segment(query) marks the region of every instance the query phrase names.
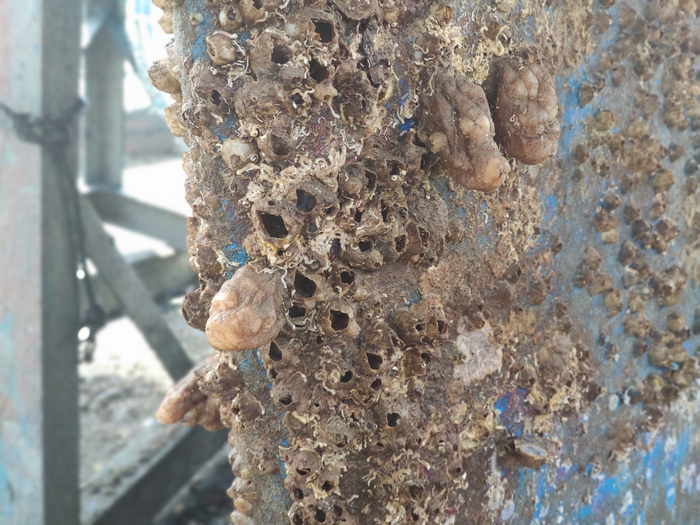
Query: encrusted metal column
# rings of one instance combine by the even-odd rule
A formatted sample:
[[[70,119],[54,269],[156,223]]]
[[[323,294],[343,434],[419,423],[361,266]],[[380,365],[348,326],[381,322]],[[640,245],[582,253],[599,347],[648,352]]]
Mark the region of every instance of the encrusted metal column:
[[[700,121],[696,67],[700,44],[695,2],[456,2],[396,1],[158,0],[164,29],[175,33],[167,58],[150,68],[153,84],[176,99],[166,113],[172,129],[191,148],[184,161],[190,206],[189,248],[202,285],[182,305],[189,324],[206,332],[214,351],[211,359],[174,389],[161,406],[160,421],[232,428],[235,524],[429,524],[586,522],[593,514],[622,522],[692,521],[698,451],[695,441],[699,289],[698,129]]]

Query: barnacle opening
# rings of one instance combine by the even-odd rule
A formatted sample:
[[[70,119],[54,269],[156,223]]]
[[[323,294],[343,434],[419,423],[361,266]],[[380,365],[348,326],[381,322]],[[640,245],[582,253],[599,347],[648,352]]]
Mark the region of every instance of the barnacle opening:
[[[322,43],[328,43],[332,42],[334,34],[334,29],[333,25],[329,22],[320,20],[313,20],[315,31],[319,37]]]
[[[291,394],[285,394],[279,398],[279,402],[284,406],[288,406],[293,402],[293,398]]]
[[[293,305],[288,311],[289,317],[295,319],[303,318],[306,314],[306,308],[297,305]]]
[[[370,369],[375,370],[379,370],[383,362],[383,358],[379,355],[375,353],[367,352],[366,357]]]
[[[398,253],[402,253],[406,250],[407,240],[406,235],[400,235],[394,239],[395,248]]]
[[[283,355],[278,345],[273,342],[270,343],[269,351],[268,353],[271,360],[277,362],[281,361],[283,357]]]
[[[313,298],[315,295],[317,290],[317,286],[315,282],[302,274],[298,272],[295,275],[294,285],[294,289],[297,296],[304,298]]]
[[[225,6],[223,9],[224,14],[223,16],[230,22],[235,22],[237,18],[236,9],[232,6]]]
[[[323,66],[318,60],[314,58],[309,63],[309,73],[312,79],[318,83],[322,82],[330,77],[330,73],[327,67]]]
[[[287,237],[289,233],[283,219],[278,215],[271,214],[263,212],[259,212],[258,215],[264,229],[270,237],[280,239]]]
[[[352,284],[354,282],[355,276],[354,272],[347,270],[348,271],[343,271],[340,273],[340,277],[341,283],[348,285]]]
[[[281,65],[287,64],[291,59],[292,55],[290,50],[286,46],[278,45],[274,45],[271,55],[271,61],[276,64]]]
[[[330,313],[331,328],[336,331],[341,331],[347,329],[349,325],[349,314],[336,310],[331,310]]]
[[[274,133],[270,137],[270,143],[271,149],[273,154],[279,157],[285,157],[291,154],[293,150],[293,143],[287,137]]]
[[[297,189],[296,192],[297,201],[296,202],[296,208],[300,211],[307,213],[312,211],[316,203],[316,200],[314,196],[301,189]]]

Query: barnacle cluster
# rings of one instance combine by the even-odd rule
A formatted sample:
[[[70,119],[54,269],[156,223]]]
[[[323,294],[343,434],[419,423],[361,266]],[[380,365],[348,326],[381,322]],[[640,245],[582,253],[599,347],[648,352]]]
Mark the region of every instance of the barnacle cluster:
[[[586,106],[608,84],[615,88],[627,88],[634,98],[633,108],[623,110],[604,107],[592,113],[589,124],[592,131],[587,143],[576,147],[574,158],[586,170],[593,169],[598,175],[616,184],[602,195],[593,218],[593,228],[602,244],[612,245],[622,274],[614,278],[617,269],[604,264],[600,252],[593,246],[586,247],[574,279],[575,286],[587,289],[591,298],[601,294],[610,318],[621,317],[617,322],[627,339],[631,340],[633,357],[645,359],[655,370],[643,379],[633,379],[628,387],[632,401],[643,403],[645,414],[623,424],[609,436],[617,458],[633,447],[641,433],[660,424],[666,404],[677,399],[698,377],[696,357],[688,352],[687,343],[691,333],[684,316],[671,308],[680,307],[697,261],[697,247],[688,246],[687,256],[667,257],[682,242],[683,220],[689,226],[699,214],[696,175],[692,158],[683,170],[675,169],[683,153],[681,131],[700,125],[699,87],[693,65],[699,49],[690,24],[697,7],[691,3],[670,4],[650,1],[640,9],[623,2],[618,7],[620,32],[614,46],[601,54],[596,89],[588,85],[578,92],[580,104]],[[644,87],[635,88],[633,83],[647,81],[656,75],[660,79],[658,92]],[[674,131],[673,142],[666,142],[656,125]],[[617,345],[601,335],[601,342],[617,357]],[[680,187],[679,173],[687,177],[684,187]],[[695,235],[691,228],[686,228],[687,235]],[[698,148],[691,140],[687,148]]]
[[[229,2],[211,1],[189,16],[174,2],[162,4],[187,41],[189,32],[204,44],[201,55],[194,59],[173,53],[150,69],[153,84],[177,100],[167,111],[169,126],[191,146],[185,161],[187,199],[193,209],[188,238],[192,267],[200,274],[201,288],[187,296],[182,309],[189,324],[205,331],[212,346],[221,352],[213,362],[185,380],[167,397],[159,414],[160,421],[234,427],[234,434],[246,432],[274,410],[283,416],[288,445],[270,455],[283,457],[292,523],[440,522],[466,486],[464,462],[494,427],[489,413],[469,416],[468,404],[461,402],[459,421],[432,406],[442,387],[440,373],[458,390],[468,388],[501,369],[502,353],[489,328],[478,321],[483,309],[445,296],[432,301],[401,299],[449,253],[459,254],[464,226],[449,221],[448,203],[429,177],[443,173],[463,189],[490,192],[502,186],[511,168],[494,139],[496,131],[485,91],[454,68],[459,31],[453,23],[453,9],[444,4],[402,6],[389,1],[309,3],[302,7],[274,0]],[[258,477],[280,471],[268,457],[262,469],[260,444],[245,446],[234,436],[238,462],[244,461],[249,484],[230,489],[237,506],[233,522],[247,522],[262,491]],[[272,385],[267,402],[244,386],[243,366],[235,352],[256,350]],[[503,283],[495,287],[493,308],[508,307],[515,297],[515,285]],[[399,23],[419,36],[414,44],[396,38]],[[546,105],[533,87],[534,102],[513,102],[510,107],[522,113],[525,105]],[[530,65],[548,96],[549,76]],[[543,134],[539,127],[522,120],[527,134]],[[212,389],[212,383],[231,385],[231,391]],[[545,107],[550,129],[556,113]]]
[[[517,46],[491,12],[468,16],[443,2],[376,0],[289,1],[275,0],[158,0],[177,36],[167,58],[149,71],[154,84],[175,98],[166,114],[173,133],[183,138],[190,149],[184,160],[187,199],[194,213],[187,226],[191,265],[200,277],[200,288],[186,297],[182,310],[190,325],[205,331],[217,355],[173,390],[159,412],[160,421],[231,427],[234,523],[350,524],[389,523],[462,523],[480,495],[490,501],[480,506],[488,515],[503,504],[474,472],[483,473],[487,442],[515,465],[536,468],[560,455],[560,445],[546,436],[555,429],[554,415],[579,412],[604,390],[594,379],[587,336],[563,301],[552,299],[558,276],[547,269],[569,241],[540,228],[541,211],[534,167],[556,154],[559,138],[558,103],[551,65],[564,40],[544,35],[541,53]],[[669,317],[667,330],[655,332],[642,306],[652,296],[665,308],[681,301],[689,275],[681,265],[652,269],[647,255],[665,252],[683,232],[666,211],[675,176],[664,165],[667,150],[649,130],[648,119],[661,105],[658,95],[639,90],[636,115],[626,118],[602,107],[589,115],[590,140],[572,152],[579,181],[589,169],[609,178],[620,161],[627,168],[596,205],[590,228],[603,244],[586,248],[570,282],[604,305],[606,318],[618,320],[626,336],[655,345],[648,355],[654,366],[679,365],[660,379],[649,379],[648,399],[655,404],[671,382],[688,382],[694,373],[693,361],[682,356],[684,328],[680,317]],[[684,128],[694,119],[691,80],[680,57],[663,70],[665,125]],[[645,29],[620,5],[621,26],[630,28],[608,57],[613,86],[626,82],[621,61],[634,52],[640,79],[657,63],[636,45]],[[518,392],[527,411],[526,436],[505,435],[493,406],[506,388]],[[587,12],[574,10],[567,25],[574,43],[588,39]],[[607,82],[602,74],[579,89],[579,105],[591,104]],[[601,253],[614,246],[618,262],[629,270],[619,283]],[[550,192],[561,173],[550,168],[539,181]],[[637,191],[650,193],[652,203],[640,211],[633,197]],[[282,506],[285,516],[264,514]],[[498,12],[509,12],[507,3],[498,2]],[[583,54],[586,44],[565,53]]]

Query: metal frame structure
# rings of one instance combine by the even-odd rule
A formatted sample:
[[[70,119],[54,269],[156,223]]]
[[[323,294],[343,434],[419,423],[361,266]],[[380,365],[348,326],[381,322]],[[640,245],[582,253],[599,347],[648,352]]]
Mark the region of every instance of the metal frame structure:
[[[59,163],[54,145],[24,143],[13,131],[11,123],[0,116],[0,228],[3,244],[0,256],[0,511],[0,522],[14,525],[92,523],[104,525],[150,523],[163,506],[226,441],[226,433],[209,433],[200,428],[184,429],[150,458],[140,458],[129,448],[112,461],[141,460],[137,471],[115,496],[89,508],[80,508],[77,332],[80,322],[74,218],[65,183],[78,178],[77,162]],[[86,54],[86,87],[91,103],[86,116],[85,175],[93,188],[80,202],[87,254],[99,270],[99,275],[117,298],[123,312],[132,318],[175,381],[193,366],[137,272],[115,248],[101,221],[110,222],[157,238],[180,250],[168,263],[182,262],[186,231],[186,218],[131,198],[120,191],[123,153],[123,56],[112,38],[115,18],[123,22],[120,0],[92,0],[94,11],[102,12],[102,25],[94,26]],[[61,119],[78,98],[81,52],[82,0],[0,0],[0,53],[10,61],[0,74],[0,102],[41,122]],[[63,155],[77,159],[77,141],[71,141]],[[98,475],[109,476],[109,463]],[[68,130],[77,137],[77,124]]]

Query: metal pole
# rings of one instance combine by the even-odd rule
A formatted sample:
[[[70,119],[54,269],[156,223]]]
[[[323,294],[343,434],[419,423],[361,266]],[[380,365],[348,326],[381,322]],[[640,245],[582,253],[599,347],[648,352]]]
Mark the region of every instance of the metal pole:
[[[85,179],[88,184],[103,185],[115,188],[121,187],[124,158],[124,57],[114,40],[105,21],[95,35],[86,51],[86,93],[89,103],[85,124]],[[124,23],[124,18],[120,2],[112,2],[112,11],[108,16]],[[105,2],[91,0],[88,4],[88,18],[92,9],[100,9]]]
[[[11,524],[76,524],[79,518],[78,422],[76,337],[78,322],[75,251],[67,199],[65,193],[66,163],[58,162],[49,148],[21,142],[13,133],[7,120],[0,118],[0,226],[2,246],[0,250],[0,439],[0,522]],[[15,110],[48,119],[60,117],[75,103],[78,95],[81,7],[80,0],[0,0],[0,52],[7,64],[0,75],[0,100]],[[74,158],[77,149],[70,145],[65,158]]]

